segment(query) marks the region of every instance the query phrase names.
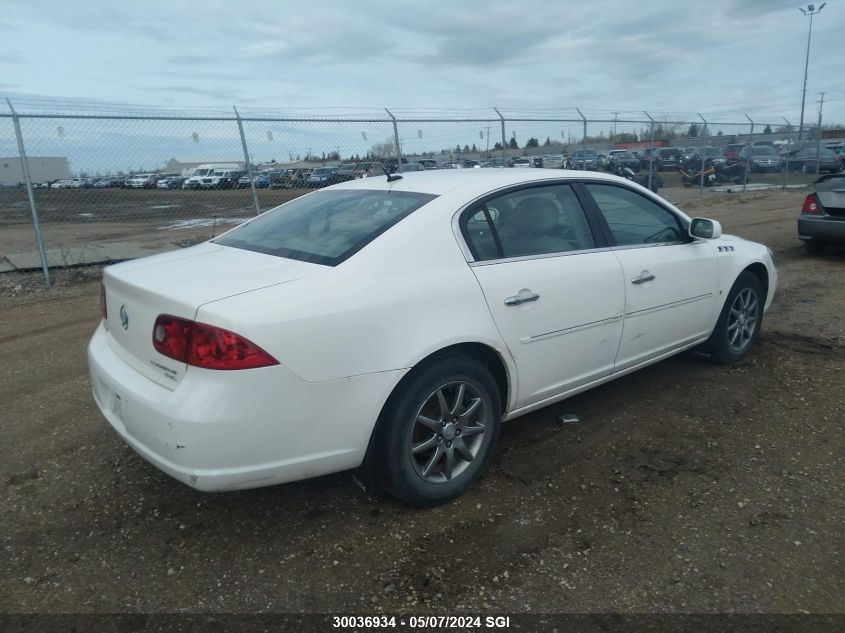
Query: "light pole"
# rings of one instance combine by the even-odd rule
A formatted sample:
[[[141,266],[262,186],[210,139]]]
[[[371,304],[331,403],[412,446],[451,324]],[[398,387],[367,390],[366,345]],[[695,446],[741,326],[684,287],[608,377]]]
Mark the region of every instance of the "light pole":
[[[799,8],[803,15],[810,15],[810,24],[808,34],[805,63],[805,67],[800,118],[799,127],[798,140],[801,141],[803,132],[803,126],[807,84],[809,55],[813,20],[814,15],[819,14],[826,4],[824,1],[816,10],[814,4],[808,4],[807,9]]]

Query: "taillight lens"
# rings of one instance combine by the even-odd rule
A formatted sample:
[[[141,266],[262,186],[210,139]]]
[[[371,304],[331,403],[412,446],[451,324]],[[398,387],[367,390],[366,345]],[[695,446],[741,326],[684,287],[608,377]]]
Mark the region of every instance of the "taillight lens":
[[[107,314],[106,291],[105,286],[103,281],[101,280],[100,304],[101,310],[101,314],[103,321],[107,320]]]
[[[221,328],[168,315],[160,315],[156,320],[153,332],[153,347],[161,354],[187,364],[208,369],[227,370],[250,369],[278,365],[278,361],[252,342],[237,334]]]
[[[802,207],[801,213],[806,214],[821,215],[822,213],[820,205],[819,205],[815,194],[809,194],[806,198]]]

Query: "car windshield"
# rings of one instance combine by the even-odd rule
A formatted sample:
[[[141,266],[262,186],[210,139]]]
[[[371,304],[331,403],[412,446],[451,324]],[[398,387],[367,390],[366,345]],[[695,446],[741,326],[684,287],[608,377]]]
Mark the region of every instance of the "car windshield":
[[[215,240],[219,244],[297,260],[332,266],[338,265],[357,252],[374,239],[417,209],[438,196],[429,194],[383,190],[342,190],[338,191],[323,191],[296,199],[262,215]]]
[[[777,156],[777,152],[773,147],[765,146],[761,146],[752,148],[752,155],[759,156]]]
[[[334,170],[335,169],[329,168],[318,168],[316,169],[315,169],[312,175],[330,175]]]
[[[713,147],[707,147],[702,149],[702,153],[706,156],[719,156],[723,153],[719,148]]]

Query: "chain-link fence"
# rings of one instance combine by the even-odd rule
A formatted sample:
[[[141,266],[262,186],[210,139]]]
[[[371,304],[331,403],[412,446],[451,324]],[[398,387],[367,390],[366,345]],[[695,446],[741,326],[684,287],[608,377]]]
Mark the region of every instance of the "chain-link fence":
[[[127,259],[203,241],[252,216],[312,190],[341,181],[396,171],[438,168],[511,167],[591,169],[638,173],[641,182],[663,193],[694,187],[706,189],[805,185],[818,171],[828,169],[818,126],[798,132],[787,120],[773,117],[726,121],[699,114],[588,111],[576,108],[548,110],[336,110],[330,114],[301,111],[155,109],[8,99],[0,108],[0,270],[42,268],[48,280],[48,268]]]

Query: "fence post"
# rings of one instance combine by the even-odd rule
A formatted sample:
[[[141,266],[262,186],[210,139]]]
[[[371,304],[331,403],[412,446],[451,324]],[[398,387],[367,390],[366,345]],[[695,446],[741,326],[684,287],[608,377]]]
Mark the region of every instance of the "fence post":
[[[233,104],[233,109],[235,113],[241,141],[246,165],[250,182],[251,193],[256,216],[260,215],[261,212],[254,181],[254,175],[243,128],[242,120],[236,107]]]
[[[705,153],[702,152],[701,160],[700,175],[700,182],[699,197],[703,197],[704,185],[705,158]],[[704,123],[709,131],[709,125],[708,123],[701,113],[697,113]]]
[[[744,174],[743,183],[743,187],[742,191],[745,192],[747,187],[748,173],[749,171],[752,153],[750,148],[753,141],[754,127],[754,123],[752,119],[746,114],[743,115],[749,120],[750,124],[750,130],[748,146],[749,146],[749,156],[746,160]]]
[[[822,123],[822,117],[824,101],[824,92],[821,92],[821,98],[819,104],[819,110],[817,132],[816,154],[817,154],[815,175],[817,179],[820,175],[821,147]]]
[[[43,275],[46,287],[51,289],[51,284],[47,259],[38,216],[28,165],[19,118],[10,100],[11,99],[5,98],[12,115],[21,164],[31,211],[33,226],[38,247],[40,259],[42,266]]]
[[[495,107],[493,107],[494,110],[499,117],[501,122],[502,147],[502,151],[503,167],[507,167],[506,141],[506,137],[505,120],[503,116],[499,110]]]
[[[584,116],[580,109],[576,107],[575,108],[582,120],[583,124],[582,147],[582,149],[586,149],[587,127],[587,120]],[[586,169],[586,160],[584,163],[584,169]]]
[[[397,160],[397,173],[401,171],[402,158],[401,157],[401,148],[399,136],[398,131],[398,125],[396,117],[385,107],[385,110],[392,120],[394,135],[395,148]]]
[[[647,151],[649,151],[648,175],[648,187],[650,191],[652,188],[653,160],[654,126],[654,120],[649,113],[643,111],[645,115],[646,115],[650,122],[650,143],[652,147]]]
[[[792,132],[792,127],[790,122],[784,117],[782,117],[787,125],[787,140],[786,149],[784,157],[784,183],[783,187],[785,191],[789,183],[788,182],[789,156],[790,148],[790,144]]]

